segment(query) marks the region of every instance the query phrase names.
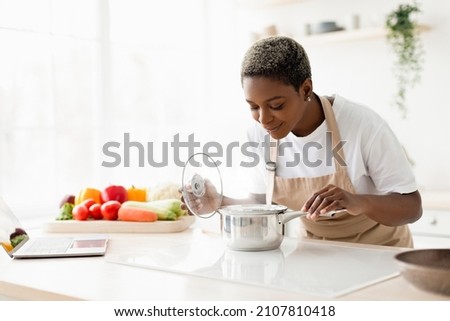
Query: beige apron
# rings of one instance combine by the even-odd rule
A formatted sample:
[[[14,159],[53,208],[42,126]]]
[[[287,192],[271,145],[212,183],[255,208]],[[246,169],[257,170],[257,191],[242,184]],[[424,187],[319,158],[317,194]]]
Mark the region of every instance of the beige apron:
[[[407,225],[397,226],[387,226],[380,224],[364,215],[351,215],[346,212],[335,215],[333,218],[321,217],[316,221],[309,220],[304,217],[300,217],[305,231],[304,236],[309,238],[370,244],[405,247],[412,247],[412,239]],[[329,184],[335,185],[351,193],[356,193],[348,176],[346,168],[337,161],[338,157],[334,157],[336,171],[332,174],[318,177],[282,178],[275,175],[277,148],[271,145],[270,159],[267,164],[268,184],[266,198],[268,204],[274,203],[284,205],[293,210],[300,210],[309,197],[318,190]],[[328,129],[331,133],[333,146],[337,146],[341,139],[334,113],[331,105],[327,98],[320,97]],[[345,160],[343,150],[341,149],[337,152],[340,159]]]

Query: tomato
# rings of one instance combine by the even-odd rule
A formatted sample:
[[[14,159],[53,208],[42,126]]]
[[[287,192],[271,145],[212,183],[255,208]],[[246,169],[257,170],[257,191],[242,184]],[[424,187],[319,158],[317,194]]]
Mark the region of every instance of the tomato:
[[[86,206],[87,209],[90,209],[91,206],[95,204],[96,204],[95,200],[91,198],[90,198],[88,199],[87,199],[81,202],[81,206],[82,205]]]
[[[93,203],[89,208],[89,213],[93,219],[98,220],[102,219],[103,217],[102,213],[101,212],[101,205],[96,203]]]
[[[74,206],[72,213],[74,219],[82,221],[87,220],[89,216],[89,212],[88,208],[84,205],[79,204],[79,205]]]
[[[120,202],[115,200],[111,200],[106,202],[101,205],[101,213],[103,217],[103,219],[110,220],[117,220],[118,218],[118,212],[121,206]]]

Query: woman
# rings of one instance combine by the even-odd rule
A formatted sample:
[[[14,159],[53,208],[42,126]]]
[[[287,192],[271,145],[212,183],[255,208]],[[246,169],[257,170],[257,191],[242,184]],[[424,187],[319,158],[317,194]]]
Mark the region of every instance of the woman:
[[[244,95],[256,124],[248,131],[248,140],[259,143],[256,151],[261,159],[267,159],[253,169],[253,190],[254,200],[285,205],[291,209],[307,211],[308,215],[301,218],[307,237],[313,238],[393,246],[412,247],[412,239],[407,224],[418,220],[422,215],[421,199],[408,161],[401,146],[386,122],[371,110],[337,95],[330,97],[319,96],[314,92],[308,56],[300,44],[290,38],[278,36],[263,39],[253,44],[247,52],[242,63],[241,78]],[[267,154],[262,146],[268,134],[273,145]],[[326,212],[341,209],[345,211],[331,218],[321,215]],[[223,205],[243,202],[225,198]]]

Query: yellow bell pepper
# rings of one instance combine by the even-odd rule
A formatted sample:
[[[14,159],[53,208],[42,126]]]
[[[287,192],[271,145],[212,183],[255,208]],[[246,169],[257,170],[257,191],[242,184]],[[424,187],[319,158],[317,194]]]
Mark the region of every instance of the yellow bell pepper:
[[[131,186],[131,187],[127,189],[128,195],[128,200],[131,201],[135,201],[146,202],[147,200],[147,189],[145,188],[138,188],[134,186]]]
[[[75,205],[81,204],[84,200],[89,199],[93,199],[96,203],[101,204],[101,191],[97,189],[93,188],[85,188],[81,189],[77,196],[75,198]]]
[[[11,243],[7,242],[1,242],[1,244],[6,251],[9,252],[13,250],[13,245],[12,247]]]

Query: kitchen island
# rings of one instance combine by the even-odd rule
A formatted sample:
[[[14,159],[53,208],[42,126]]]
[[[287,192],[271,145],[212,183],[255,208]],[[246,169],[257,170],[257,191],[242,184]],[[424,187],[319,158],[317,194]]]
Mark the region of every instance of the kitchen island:
[[[357,250],[360,256],[366,253],[384,253],[392,256],[405,249],[401,249],[378,246],[288,238],[284,239],[281,249],[267,253],[244,252],[234,253],[218,249],[215,254],[220,260],[200,272],[183,265],[189,257],[188,252],[204,253],[204,259],[216,260],[208,250],[203,251],[203,247],[211,248],[211,244],[221,244],[220,236],[213,232],[205,231],[195,225],[182,232],[176,233],[111,233],[106,256],[101,257],[11,260],[5,253],[0,254],[0,297],[16,300],[79,300],[156,301],[161,300],[180,301],[184,300],[205,301],[251,301],[278,300],[282,301],[315,300],[321,301],[336,300],[448,300],[448,297],[426,292],[415,288],[397,273],[342,292],[337,295],[322,294],[316,291],[296,291],[296,287],[285,290],[277,284],[273,286],[263,286],[257,282],[270,284],[271,280],[285,280],[286,266],[280,267],[280,262],[288,259],[308,265],[308,257],[296,254],[297,249],[313,249],[330,253],[331,250],[343,251],[348,256],[351,249]],[[368,273],[380,269],[380,264],[370,264],[363,269],[349,265],[347,274]],[[333,269],[339,266],[336,257],[328,261],[322,256],[329,272],[333,275]],[[264,279],[253,283],[239,282],[256,275]],[[220,278],[212,274],[212,266],[223,274]],[[176,269],[170,261],[178,262]],[[247,259],[253,256],[262,260]],[[165,272],[164,265],[171,267]],[[288,272],[295,276],[295,270]],[[60,233],[49,233],[56,236]]]

